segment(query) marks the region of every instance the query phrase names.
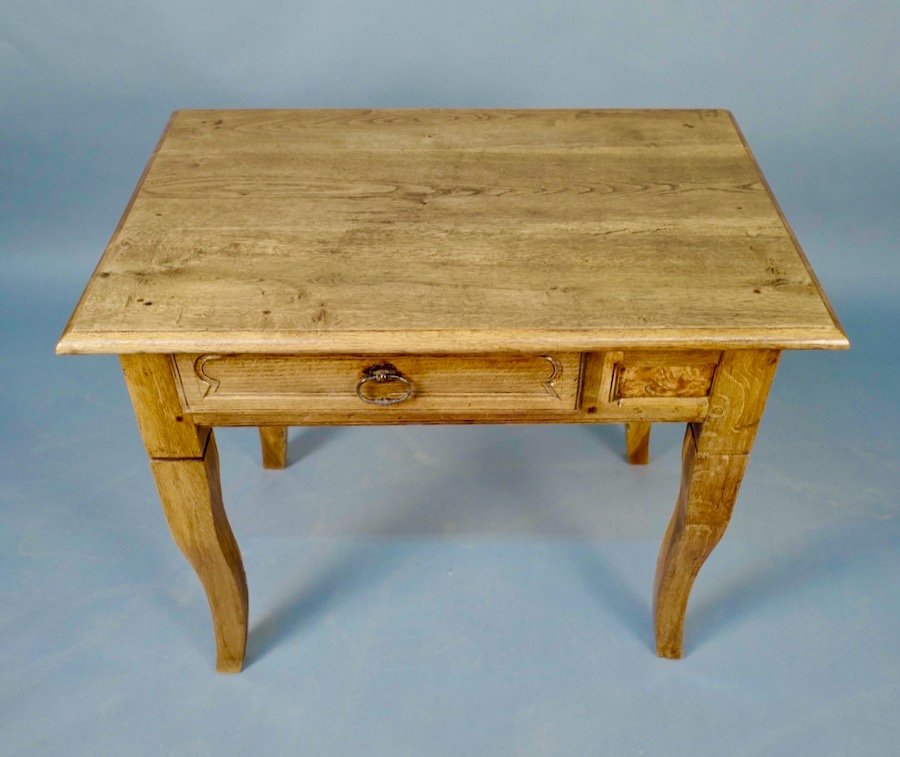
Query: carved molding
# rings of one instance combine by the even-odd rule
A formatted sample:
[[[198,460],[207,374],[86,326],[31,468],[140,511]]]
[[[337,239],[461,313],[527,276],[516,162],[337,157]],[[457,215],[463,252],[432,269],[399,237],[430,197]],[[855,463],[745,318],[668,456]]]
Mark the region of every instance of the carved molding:
[[[223,355],[213,354],[205,354],[197,357],[193,364],[194,373],[200,386],[201,393],[201,397],[205,398],[208,394],[216,392],[220,385],[220,381],[206,373],[206,365],[209,361],[221,358]]]
[[[563,370],[562,366],[558,360],[554,357],[549,355],[541,355],[540,357],[551,365],[552,371],[550,377],[542,383],[546,392],[557,399],[561,398],[554,385],[557,380],[562,376]]]
[[[238,356],[214,353],[198,355],[191,363],[194,376],[197,382],[200,399],[208,399],[219,391],[222,379],[216,377],[209,372],[213,362]],[[558,382],[563,378],[564,368],[559,359],[551,355],[538,355],[532,357],[545,361],[549,366],[549,375],[543,379],[535,376],[540,382],[540,391],[536,387],[532,390],[560,401],[562,397],[558,389]],[[527,390],[523,389],[515,392],[491,391],[469,395],[462,392],[446,395],[452,397],[462,397],[466,396],[481,397],[526,396]],[[259,355],[254,358],[261,361],[267,358],[284,359],[281,355]],[[280,390],[275,392],[275,396],[285,396],[289,393]],[[342,393],[336,392],[333,397],[342,398]],[[305,396],[307,392],[300,392],[297,396]],[[324,395],[318,393],[313,393],[321,399]],[[229,388],[229,396],[234,392]],[[266,396],[264,391],[258,396]]]

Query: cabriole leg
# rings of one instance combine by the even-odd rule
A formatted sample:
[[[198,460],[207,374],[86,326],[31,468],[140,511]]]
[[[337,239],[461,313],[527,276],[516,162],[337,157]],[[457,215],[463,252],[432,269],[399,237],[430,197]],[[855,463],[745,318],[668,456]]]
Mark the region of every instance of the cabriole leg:
[[[678,658],[683,655],[683,634],[685,613],[692,585],[702,565],[722,536],[728,524],[780,353],[774,351],[747,350],[725,353],[714,377],[708,414],[705,422],[688,425],[682,452],[682,479],[676,507],[663,540],[657,564],[654,589],[654,617],[657,653],[660,657]]]
[[[224,511],[220,485],[218,456],[214,436],[210,434],[203,459],[181,460],[152,460],[151,465],[165,515],[174,540],[194,569],[204,587],[210,608],[216,641],[217,659],[216,667],[219,672],[240,672],[243,662],[247,638],[248,606],[247,586],[240,553]]]
[[[178,396],[170,357],[164,354],[121,355],[121,362],[143,440],[147,449],[166,519],[175,541],[193,567],[205,589],[211,611],[217,650],[217,669],[221,672],[237,672],[242,668],[247,637],[248,597],[246,581],[240,554],[223,507],[220,484],[218,455],[212,429],[195,424],[183,410]]]

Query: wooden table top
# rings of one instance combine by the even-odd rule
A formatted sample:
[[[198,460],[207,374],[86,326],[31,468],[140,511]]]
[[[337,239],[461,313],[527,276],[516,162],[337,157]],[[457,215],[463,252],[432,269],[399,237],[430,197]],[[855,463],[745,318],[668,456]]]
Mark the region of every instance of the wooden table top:
[[[844,348],[849,344],[729,112],[720,110],[193,110],[174,113],[122,218],[59,343],[60,353],[200,352],[441,352],[558,349],[589,350],[628,346],[674,348]]]

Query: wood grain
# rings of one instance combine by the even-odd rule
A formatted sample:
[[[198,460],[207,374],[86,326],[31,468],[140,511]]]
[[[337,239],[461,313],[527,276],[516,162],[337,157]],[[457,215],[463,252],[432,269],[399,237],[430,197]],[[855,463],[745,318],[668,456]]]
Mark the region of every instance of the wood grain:
[[[193,418],[183,410],[178,393],[172,361],[169,356],[150,354],[121,355],[121,362],[140,431],[148,452],[164,512],[174,539],[197,573],[205,589],[211,610],[217,645],[217,669],[223,672],[238,672],[241,667],[247,635],[247,589],[240,554],[226,517],[221,496],[217,448],[210,427],[196,424]]]
[[[665,397],[700,398],[708,395],[713,375],[721,357],[721,351],[673,351],[627,351],[611,353],[612,367],[608,382],[604,379],[603,386],[609,386],[609,401],[643,398]]]
[[[322,352],[380,352],[585,351],[623,347],[847,347],[847,342],[726,111],[631,111],[353,110],[349,111],[182,111],[175,114],[150,166],[57,348],[61,352]]]
[[[705,561],[724,533],[729,521],[748,458],[747,454],[711,454],[698,452],[692,433],[688,430],[685,435],[682,457],[683,462],[681,484],[676,506],[663,540],[658,559],[654,585],[654,616],[657,654],[662,657],[682,658],[685,614],[689,595],[695,579]]]
[[[707,416],[702,426],[697,425],[692,427],[700,451],[713,453],[745,453],[751,449],[780,356],[777,350],[725,352],[716,371]]]
[[[240,670],[247,638],[247,590],[241,558],[222,505],[213,425],[259,425],[264,466],[285,466],[287,425],[418,423],[625,423],[628,460],[647,462],[651,422],[687,421],[680,492],[658,559],[653,598],[657,648],[661,656],[682,656],[685,611],[694,579],[727,526],[782,348],[845,348],[850,345],[731,114],[720,110],[229,110],[174,113],[56,348],[59,353],[118,353],[171,532],[204,584],[213,617],[219,670]],[[374,363],[388,363],[404,377],[381,383],[357,385]],[[406,380],[412,392],[400,405],[380,406],[363,400],[396,399]]]
[[[287,442],[287,426],[260,426],[259,430],[263,467],[267,469],[283,469],[286,464]]]
[[[712,374],[721,353],[702,351],[661,351],[657,353],[613,350],[601,353],[590,353],[585,357],[583,385],[583,406],[586,412],[602,419],[625,421],[699,421],[705,418],[708,408],[708,399],[700,389],[706,374]],[[626,376],[626,397],[622,392],[622,375]],[[683,385],[693,389],[682,390]]]
[[[204,587],[210,608],[216,641],[217,658],[216,667],[219,672],[240,672],[243,663],[247,637],[248,609],[248,592],[241,556],[226,516],[221,496],[218,455],[214,438],[210,434],[204,458],[189,460],[152,460],[151,464],[165,516],[174,540],[196,572]]]
[[[652,425],[650,422],[629,422],[625,424],[626,434],[626,456],[629,463],[637,465],[646,465],[649,461],[649,448],[650,436]]]
[[[510,425],[533,424],[585,424],[637,422],[682,422],[701,419],[696,407],[677,404],[682,400],[660,400],[660,404],[655,411],[644,406],[633,409],[616,409],[615,413],[607,414],[595,408],[595,412],[581,411],[556,412],[539,410],[521,410],[489,411],[481,409],[467,412],[458,409],[450,411],[405,411],[401,408],[394,408],[385,413],[384,408],[339,412],[326,410],[301,412],[272,411],[268,412],[247,411],[202,411],[194,413],[195,420],[209,426],[236,426],[253,427],[267,425],[304,426],[356,426],[413,424],[420,425],[450,425],[493,424]]]
[[[681,487],[675,510],[664,538],[657,563],[654,592],[654,610],[657,652],[662,657],[682,657],[684,617],[691,588],[698,572],[727,527],[777,365],[779,354],[769,350],[724,352],[713,382],[709,413],[705,421],[687,426],[683,446]]]
[[[574,411],[578,395],[581,355],[577,353],[554,353],[545,355],[338,355],[294,356],[268,355],[178,355],[175,360],[186,406],[196,413],[212,412],[253,413],[362,413],[365,417],[384,418],[398,413],[413,414],[539,411],[553,412]],[[367,369],[380,364],[389,364],[411,383],[411,397],[400,404],[379,407],[367,404],[357,395],[357,385]]]
[[[172,361],[169,356],[150,354],[121,355],[120,360],[140,431],[150,458],[175,458],[202,457],[210,429],[195,424],[190,415],[183,410],[177,389]]]
[[[657,366],[623,365],[618,375],[616,385],[616,397],[621,399],[659,397],[704,397],[708,395],[715,367],[714,363],[710,365],[692,366],[673,366],[669,367]]]

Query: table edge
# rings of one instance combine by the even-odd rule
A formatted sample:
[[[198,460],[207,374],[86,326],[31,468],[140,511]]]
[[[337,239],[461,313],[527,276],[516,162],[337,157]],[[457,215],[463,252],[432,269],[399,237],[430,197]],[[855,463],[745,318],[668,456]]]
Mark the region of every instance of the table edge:
[[[57,354],[197,353],[214,352],[275,353],[413,353],[507,352],[558,349],[587,352],[632,347],[642,349],[804,349],[847,350],[851,343],[766,179],[732,111],[720,108],[489,108],[493,111],[586,111],[623,112],[717,112],[728,117],[812,281],[832,322],[831,326],[799,327],[790,326],[720,329],[660,328],[656,329],[526,330],[456,330],[328,333],[287,331],[179,332],[140,332],[84,331],[74,328],[81,306],[123,226],[160,149],[178,115],[183,112],[210,112],[217,109],[180,109],[172,111],[109,240],[67,322],[55,349]],[[487,110],[474,108],[350,108],[341,110],[433,110]],[[248,108],[226,110],[335,110],[331,109],[267,109]]]
[[[558,331],[540,330],[363,331],[330,333],[285,331],[207,332],[65,332],[56,346],[56,354],[205,353],[290,354],[344,354],[359,353],[429,354],[459,353],[560,351],[591,352],[615,349],[654,349],[671,350],[694,349],[797,349],[846,350],[851,345],[845,333],[837,326],[805,329],[783,328],[713,330],[705,329],[672,329]]]
[[[811,280],[835,327],[843,336],[847,343],[845,349],[849,348],[849,341],[837,315],[795,233],[775,195],[748,141],[732,111],[724,110],[723,112],[728,116],[742,144],[747,156],[768,196]]]

